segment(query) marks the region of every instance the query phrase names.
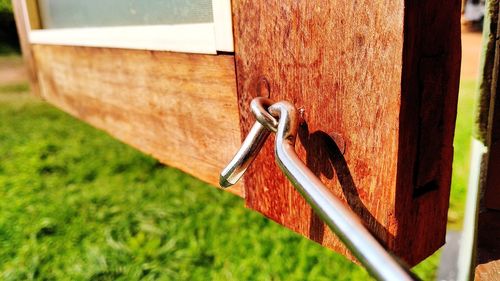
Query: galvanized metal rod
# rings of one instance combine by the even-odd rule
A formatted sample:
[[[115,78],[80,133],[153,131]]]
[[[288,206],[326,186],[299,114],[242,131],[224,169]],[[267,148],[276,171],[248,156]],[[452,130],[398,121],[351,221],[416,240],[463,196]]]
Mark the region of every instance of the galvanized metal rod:
[[[398,281],[419,279],[406,269],[382,247],[379,243],[363,225],[355,213],[344,205],[339,199],[335,197],[314,173],[300,160],[295,151],[295,141],[297,133],[298,121],[295,107],[287,102],[278,102],[269,108],[270,113],[279,119],[278,129],[276,134],[275,153],[277,163],[294,186],[313,208],[318,216],[327,224],[352,253],[377,280],[393,280]]]
[[[243,175],[253,161],[264,144],[271,131],[276,131],[278,123],[276,119],[268,113],[267,109],[273,103],[270,99],[259,97],[251,101],[251,109],[257,120],[246,137],[237,153],[230,162],[223,170],[220,175],[219,183],[221,187],[226,188],[235,184]]]
[[[255,158],[261,149],[270,133],[270,131],[257,121],[252,127],[237,153],[230,162],[223,170],[220,176],[219,183],[221,187],[226,188],[236,184],[237,182],[243,175]]]

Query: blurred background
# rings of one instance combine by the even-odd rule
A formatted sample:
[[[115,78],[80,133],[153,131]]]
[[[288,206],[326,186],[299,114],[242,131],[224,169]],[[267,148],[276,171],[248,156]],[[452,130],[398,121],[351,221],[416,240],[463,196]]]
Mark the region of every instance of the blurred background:
[[[0,0],[0,280],[363,280],[369,280],[368,274],[361,268],[342,257],[284,228],[245,208],[243,200],[207,185],[175,169],[163,166],[155,160],[113,139],[108,135],[77,120],[30,95],[27,77],[20,54],[10,0]],[[463,219],[469,161],[469,150],[474,120],[474,94],[481,44],[481,1],[464,2],[463,31],[463,54],[461,84],[455,140],[455,152],[450,210],[448,216],[449,234],[459,233]],[[441,252],[440,250],[413,269],[423,280],[434,280],[447,269],[438,270]]]

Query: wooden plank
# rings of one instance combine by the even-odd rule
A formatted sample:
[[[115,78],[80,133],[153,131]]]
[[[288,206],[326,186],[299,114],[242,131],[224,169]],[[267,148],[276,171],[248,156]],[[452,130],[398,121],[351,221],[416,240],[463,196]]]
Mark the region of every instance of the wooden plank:
[[[31,29],[30,25],[30,21],[33,21],[33,24],[36,24],[36,17],[28,18],[26,3],[22,0],[12,0],[13,10],[18,34],[22,52],[26,67],[31,88],[31,93],[39,96],[39,89],[38,82],[36,74],[36,66],[34,61],[30,43],[29,44],[28,35]],[[33,7],[32,1],[28,1],[29,7]]]
[[[475,272],[475,280],[482,280],[487,281],[500,279],[500,198],[500,176],[498,172],[500,168],[500,46],[500,25],[498,21],[499,11],[499,1],[488,1],[484,23],[485,27],[481,68],[479,119],[479,127],[488,148],[486,164],[482,176],[486,179],[481,182],[480,188],[482,195],[477,222],[478,231],[477,236],[477,256]]]
[[[269,81],[270,97],[275,100],[289,100],[304,111],[297,148],[299,155],[333,192],[355,211],[378,239],[392,251],[413,266],[435,251],[444,243],[453,151],[452,145],[458,89],[460,60],[460,1],[389,1],[383,0],[354,2],[345,0],[325,1],[295,1],[233,0],[233,13],[236,65],[242,129],[245,136],[254,120],[248,108],[250,100],[257,95],[257,83],[263,76]],[[275,165],[270,140],[245,176],[246,201],[247,205],[279,223],[324,245],[348,255],[344,247],[316,216]]]
[[[98,48],[33,45],[33,49],[42,96],[49,102],[76,117],[81,119],[169,165],[176,167],[209,183],[217,185],[219,172],[233,152],[237,150],[241,141],[240,136],[233,56],[229,55],[214,56],[148,51]],[[242,184],[232,191],[243,197]]]
[[[397,181],[396,188],[396,210],[395,221],[398,225],[398,230],[395,238],[396,252],[404,256],[411,256],[409,263],[414,264],[424,259],[444,244],[445,240],[453,155],[453,145],[460,74],[461,46],[460,1],[426,0],[424,1],[405,1],[403,60],[400,121]]]

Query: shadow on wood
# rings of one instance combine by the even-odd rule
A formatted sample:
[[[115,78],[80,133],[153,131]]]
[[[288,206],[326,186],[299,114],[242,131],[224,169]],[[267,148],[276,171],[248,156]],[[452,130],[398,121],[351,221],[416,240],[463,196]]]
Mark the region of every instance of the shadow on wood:
[[[360,218],[364,218],[364,223],[370,224],[367,226],[379,241],[383,244],[385,239],[393,240],[394,238],[384,226],[377,221],[360,198],[359,192],[357,188],[346,160],[343,155],[343,151],[342,144],[338,145],[333,137],[322,131],[317,131],[310,133],[307,123],[303,122],[300,127],[298,134],[300,141],[306,150],[306,164],[318,178],[325,178],[332,180],[336,177],[342,189],[343,194],[349,206]],[[309,234],[311,239],[319,243],[323,243],[324,233],[326,226],[316,213],[311,213]]]

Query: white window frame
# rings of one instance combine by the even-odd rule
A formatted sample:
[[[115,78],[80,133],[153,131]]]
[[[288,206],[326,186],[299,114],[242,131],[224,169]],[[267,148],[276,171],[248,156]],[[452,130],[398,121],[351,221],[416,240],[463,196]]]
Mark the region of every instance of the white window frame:
[[[183,24],[171,25],[155,25],[77,28],[41,29],[29,29],[28,34],[28,39],[31,44],[65,45],[135,49],[210,54],[215,54],[219,51],[228,52],[234,52],[231,10],[230,0],[212,0],[212,6],[214,23]],[[29,18],[26,1],[22,1],[25,15],[25,20]],[[25,25],[30,26],[28,20]]]

